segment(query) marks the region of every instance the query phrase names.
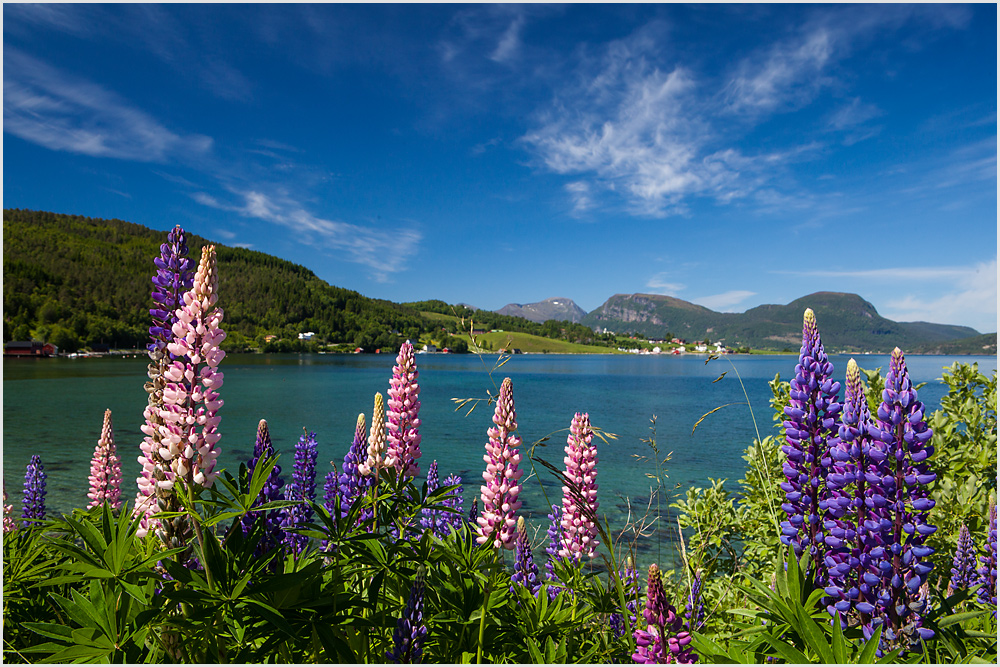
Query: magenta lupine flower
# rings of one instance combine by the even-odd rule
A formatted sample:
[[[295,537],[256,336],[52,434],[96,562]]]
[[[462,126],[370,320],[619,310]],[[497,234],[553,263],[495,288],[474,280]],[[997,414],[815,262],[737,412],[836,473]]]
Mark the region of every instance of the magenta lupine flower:
[[[952,569],[948,592],[965,589],[977,583],[976,560],[977,552],[974,541],[966,525],[964,523],[960,529]]]
[[[784,409],[788,419],[782,423],[786,433],[786,445],[781,447],[787,458],[782,470],[787,480],[781,484],[781,489],[786,492],[786,503],[781,504],[789,519],[781,523],[781,540],[784,545],[792,544],[797,556],[808,550],[812,556],[812,574],[817,580],[821,579],[822,555],[825,550],[822,520],[823,503],[825,499],[829,444],[837,435],[837,421],[841,408],[838,398],[840,384],[832,379],[832,365],[829,361],[821,340],[813,311],[807,308],[804,314],[803,341],[795,376],[791,380],[789,406]]]
[[[90,489],[88,496],[91,500],[86,509],[102,506],[106,500],[114,510],[121,506],[120,487],[122,478],[120,460],[116,452],[112,423],[111,409],[105,411],[101,435],[94,452],[91,463],[91,472],[89,477]]]
[[[147,369],[148,381],[145,386],[148,396],[148,404],[144,411],[145,424],[140,428],[146,436],[140,446],[141,454],[137,459],[142,465],[142,473],[137,479],[138,490],[133,514],[143,516],[138,533],[142,538],[151,530],[158,530],[161,540],[168,546],[177,546],[185,541],[183,536],[174,534],[174,527],[184,533],[184,520],[180,516],[164,527],[152,517],[155,513],[180,510],[180,505],[172,489],[173,475],[169,460],[161,458],[163,391],[166,385],[163,375],[174,356],[165,349],[173,337],[172,328],[177,319],[176,312],[183,305],[183,294],[192,288],[194,275],[191,271],[191,261],[186,256],[188,251],[184,230],[178,225],[168,234],[167,243],[161,245],[161,255],[153,260],[157,270],[152,278],[153,288],[151,295],[153,307],[150,311],[153,323],[150,332],[151,342],[147,346],[150,362]]]
[[[584,557],[593,558],[599,543],[597,539],[596,511],[598,507],[596,474],[597,454],[596,446],[593,442],[593,433],[587,413],[576,413],[572,421],[565,451],[565,476],[576,485],[575,489],[563,485],[562,518],[562,539],[560,555],[564,558],[578,562]]]
[[[376,393],[374,399],[373,415],[365,461],[358,464],[358,470],[362,476],[374,475],[377,481],[380,470],[388,465],[385,455],[386,451],[386,440],[385,411],[382,393]]]
[[[220,438],[218,410],[224,405],[217,392],[223,383],[223,374],[217,369],[226,353],[218,347],[226,337],[220,326],[224,311],[216,306],[218,281],[215,246],[209,246],[203,249],[193,288],[183,295],[184,305],[176,310],[177,320],[173,326],[174,340],[166,347],[176,358],[163,374],[167,384],[163,393],[163,400],[160,455],[165,461],[169,460],[172,471],[187,484],[207,488],[212,486],[216,475],[214,468],[220,451],[216,446]]]
[[[406,341],[402,345],[398,354],[388,392],[387,435],[388,446],[386,464],[395,467],[398,474],[413,478],[420,474],[417,460],[421,457],[420,444],[421,438],[418,431],[421,422],[418,415],[420,406],[419,396],[418,373],[415,365],[413,345]]]
[[[650,565],[647,587],[647,602],[643,614],[647,629],[636,629],[634,635],[637,646],[636,653],[632,655],[633,661],[639,664],[663,664],[667,663],[692,664],[699,658],[689,647],[691,640],[690,634],[682,628],[682,620],[667,600],[662,584],[660,572],[657,565]]]
[[[924,421],[924,408],[910,382],[903,354],[897,347],[892,355],[876,423],[868,428],[873,440],[869,455],[875,465],[869,481],[872,485],[872,521],[878,521],[882,545],[871,549],[874,568],[881,576],[876,624],[883,623],[887,646],[899,642],[916,643],[914,633],[926,640],[933,636],[933,630],[920,626],[920,613],[911,607],[918,599],[920,590],[933,566],[926,558],[934,551],[924,543],[937,528],[928,523],[928,514],[935,502],[928,497],[926,486],[937,477],[928,470],[927,459],[935,449],[929,442],[933,434]]]
[[[3,487],[3,533],[8,533],[17,529],[17,524],[13,516],[13,506],[8,503],[8,496],[5,487],[5,481]]]
[[[981,585],[977,592],[978,599],[983,604],[994,606],[994,617],[996,613],[997,597],[996,598],[997,561],[996,505],[991,501],[989,510],[990,518],[985,554],[980,558],[982,566],[978,570],[978,581]]]
[[[522,472],[518,467],[521,457],[518,448],[522,440],[514,432],[517,426],[510,378],[505,378],[500,389],[493,418],[495,426],[488,429],[489,440],[486,445],[484,483],[481,487],[482,511],[477,520],[478,526],[477,542],[481,544],[492,542],[494,548],[513,549],[516,523],[515,514],[521,506],[518,496],[521,489],[519,482]]]

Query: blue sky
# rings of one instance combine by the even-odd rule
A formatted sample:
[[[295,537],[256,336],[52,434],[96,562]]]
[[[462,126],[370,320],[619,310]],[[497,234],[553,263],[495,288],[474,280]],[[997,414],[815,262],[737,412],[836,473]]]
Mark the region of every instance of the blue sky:
[[[128,220],[164,230],[176,224],[221,243],[251,247],[303,264],[331,283],[395,302],[435,298],[492,309],[564,295],[590,311],[614,293],[661,292],[726,312],[790,300],[821,290],[856,292],[895,321],[928,320],[997,331],[997,10],[995,5],[698,5],[430,5],[3,5],[4,55],[3,205]]]

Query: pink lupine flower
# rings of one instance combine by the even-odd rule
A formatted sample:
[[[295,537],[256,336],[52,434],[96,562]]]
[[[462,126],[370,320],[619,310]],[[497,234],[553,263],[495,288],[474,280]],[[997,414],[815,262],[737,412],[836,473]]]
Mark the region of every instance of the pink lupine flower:
[[[596,475],[597,453],[593,440],[593,433],[587,413],[576,413],[572,421],[565,451],[565,475],[577,488],[563,486],[562,523],[561,557],[578,561],[584,556],[592,558],[596,552],[598,530],[594,519],[598,508]]]
[[[516,523],[515,514],[521,506],[518,496],[521,489],[519,482],[522,472],[518,467],[521,457],[518,448],[523,440],[514,433],[517,427],[510,378],[505,378],[501,386],[493,419],[495,426],[489,429],[484,460],[487,466],[483,474],[485,484],[480,487],[483,509],[477,520],[478,526],[477,543],[482,544],[492,541],[494,548],[513,549],[516,536]]]
[[[372,422],[368,440],[367,459],[358,464],[358,470],[363,477],[375,474],[377,479],[379,469],[387,467],[387,462],[385,457],[386,449],[385,413],[382,393],[375,393]]]
[[[17,529],[17,523],[13,517],[13,506],[8,503],[8,495],[7,495],[4,482],[3,489],[3,533],[8,533]]]
[[[387,425],[388,429],[388,448],[386,464],[395,467],[399,474],[414,478],[420,473],[417,461],[421,457],[420,445],[421,437],[418,432],[421,421],[418,416],[420,405],[419,397],[418,372],[415,367],[413,345],[407,341],[402,344],[393,371],[388,397]]]
[[[120,491],[121,479],[121,463],[116,451],[112,424],[111,409],[106,409],[104,416],[102,431],[93,455],[91,463],[91,472],[89,477],[90,489],[88,496],[92,501],[87,505],[87,510],[101,506],[106,500],[114,510],[121,506]]]
[[[220,438],[218,411],[223,404],[216,391],[223,385],[223,374],[217,369],[225,354],[219,346],[226,337],[220,326],[224,311],[217,307],[217,275],[215,246],[204,247],[192,289],[183,295],[184,305],[176,310],[177,320],[172,329],[174,340],[166,347],[176,358],[163,374],[167,383],[163,393],[164,404],[161,413],[164,425],[160,427],[161,439],[159,454],[170,466],[175,476],[205,488],[212,487],[216,474],[213,470],[220,451],[215,447]],[[173,484],[171,479],[160,484]]]

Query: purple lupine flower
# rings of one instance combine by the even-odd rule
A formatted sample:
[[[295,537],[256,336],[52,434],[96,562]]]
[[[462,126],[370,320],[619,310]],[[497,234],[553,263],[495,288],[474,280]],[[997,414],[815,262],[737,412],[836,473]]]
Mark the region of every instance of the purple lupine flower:
[[[593,558],[599,543],[597,538],[596,511],[598,507],[596,474],[597,454],[596,447],[593,443],[593,433],[587,413],[576,413],[571,423],[570,431],[564,451],[565,475],[577,488],[563,486],[562,517],[562,539],[560,553],[562,558],[578,562],[584,557]]]
[[[481,544],[492,542],[494,548],[512,549],[516,523],[515,514],[521,505],[518,495],[521,489],[519,482],[522,472],[518,467],[521,457],[518,449],[522,439],[514,433],[517,426],[510,378],[505,378],[500,389],[493,418],[495,426],[488,429],[489,440],[486,445],[484,460],[487,465],[483,475],[485,484],[481,486],[483,509],[477,521],[479,527],[477,541]]]
[[[454,511],[454,513],[443,512],[443,535],[445,535],[451,530],[459,530],[463,522],[462,510],[463,498],[462,478],[458,475],[450,475],[443,480],[442,486],[446,487],[453,486],[458,487],[446,494],[443,500],[443,504]]]
[[[338,473],[335,464],[331,461],[332,472],[327,473],[324,482],[324,507],[332,518],[336,519],[335,511],[336,509],[336,499],[340,496],[341,488]],[[330,550],[330,541],[325,539],[321,542],[321,550],[325,552]]]
[[[420,526],[425,530],[431,530],[436,536],[440,525],[440,519],[442,512],[439,510],[425,508],[421,512]],[[438,474],[438,468],[437,461],[434,459],[429,467],[426,480],[427,486],[428,496],[440,486]]]
[[[355,434],[351,445],[344,458],[339,479],[339,492],[341,500],[341,515],[346,516],[355,500],[366,493],[374,483],[374,477],[362,475],[358,467],[367,459],[367,429],[365,415],[361,412],[357,418]],[[370,521],[372,517],[372,511],[368,509],[363,511],[359,518],[360,522]],[[332,504],[327,507],[332,512]]]
[[[827,477],[827,496],[823,504],[826,510],[825,522],[827,551],[824,560],[827,567],[828,583],[825,589],[829,597],[827,608],[832,617],[841,612],[841,623],[845,624],[848,611],[853,605],[861,615],[862,623],[869,635],[872,630],[871,615],[877,602],[879,574],[872,564],[871,549],[883,545],[877,522],[869,521],[868,503],[873,503],[872,486],[867,483],[866,475],[876,475],[876,467],[869,457],[871,442],[869,431],[871,419],[858,365],[852,357],[847,366],[844,405],[837,439],[832,440],[829,451],[831,461]]]
[[[872,564],[881,577],[875,624],[883,624],[886,646],[917,643],[913,633],[926,640],[933,636],[933,631],[920,625],[920,614],[911,607],[918,602],[919,592],[933,566],[926,558],[934,551],[924,543],[937,528],[928,523],[928,513],[935,503],[928,496],[926,486],[937,477],[928,470],[927,459],[935,450],[929,442],[933,434],[924,421],[924,408],[910,382],[903,353],[896,347],[892,355],[876,423],[868,427],[872,440],[869,456],[873,463],[865,480],[872,486],[871,527],[878,526],[882,545],[871,549]]]
[[[113,431],[111,410],[107,409],[104,415],[102,431],[93,455],[91,463],[91,472],[89,477],[90,489],[87,496],[92,500],[88,505],[87,509],[101,506],[106,500],[114,510],[121,506],[120,492],[121,478],[122,480],[120,459],[117,455]]]
[[[984,605],[993,605],[995,617],[997,601],[996,593],[997,561],[996,504],[991,501],[989,511],[990,516],[989,531],[984,555],[980,557],[982,564],[978,571],[978,581],[981,585],[977,592],[978,599]]]
[[[531,545],[527,535],[524,518],[520,516],[517,521],[514,550],[515,554],[514,572],[511,576],[512,585],[509,592],[514,593],[514,585],[526,587],[533,596],[537,596],[541,583],[538,576],[538,570],[533,561]]]
[[[218,413],[223,404],[217,392],[223,383],[223,374],[217,369],[226,354],[220,347],[226,335],[220,327],[224,312],[216,306],[218,278],[215,247],[207,246],[203,251],[192,289],[183,294],[184,305],[176,310],[177,320],[173,326],[174,340],[167,345],[167,350],[176,357],[163,374],[167,384],[163,391],[162,417],[165,424],[160,426],[161,440],[159,452],[164,461],[169,461],[174,474],[189,485],[211,488],[216,476],[215,464],[220,451],[216,446],[222,435],[217,431],[220,420]]]
[[[244,534],[249,534],[256,523],[262,523],[264,529],[261,541],[256,551],[260,554],[268,552],[282,541],[284,532],[281,527],[284,512],[280,510],[268,510],[263,513],[256,511],[251,511],[241,517],[241,525]],[[247,476],[251,479],[258,464],[274,457],[275,453],[266,420],[261,419],[259,422],[253,455],[247,465]],[[257,507],[267,503],[282,500],[284,495],[283,490],[284,482],[281,477],[281,467],[276,463],[272,468],[252,507]]]
[[[377,392],[374,397],[373,415],[365,460],[358,464],[358,471],[364,476],[374,475],[376,485],[379,475],[379,471],[389,465],[385,457],[386,451],[386,428],[384,402],[382,394]]]
[[[558,581],[554,568],[555,561],[563,560],[560,554],[562,539],[562,506],[554,503],[551,507],[552,512],[546,516],[550,522],[547,532],[549,543],[545,550],[549,557],[545,565],[546,571],[546,578],[553,582]]]
[[[610,615],[609,622],[615,637],[624,636],[627,628],[634,628],[637,619],[636,615],[637,603],[640,593],[636,568],[631,557],[627,557],[620,571],[626,602],[625,610],[629,617],[629,623],[626,628],[624,613],[615,612]]]
[[[8,495],[5,488],[5,481],[3,487],[3,533],[5,534],[13,531],[17,529],[17,524],[13,517],[13,506],[8,503]]]
[[[23,494],[22,509],[22,525],[27,527],[44,519],[46,512],[45,501],[47,477],[40,456],[32,455],[26,469]]]
[[[306,432],[299,439],[295,446],[295,456],[291,482],[285,487],[284,494],[285,500],[299,501],[296,505],[287,508],[282,522],[284,533],[284,542],[291,552],[299,555],[308,545],[308,537],[290,531],[312,521],[313,510],[311,502],[315,500],[316,492],[316,462],[318,455],[318,446],[315,432]]]
[[[415,365],[413,345],[406,340],[402,345],[398,354],[388,392],[387,429],[387,439],[388,447],[386,459],[387,465],[395,467],[398,474],[413,478],[419,475],[420,470],[417,461],[421,456],[420,445],[421,437],[418,431],[421,422],[418,415],[420,406],[419,396],[418,373]]]
[[[637,628],[634,632],[637,648],[632,657],[633,661],[639,664],[661,664],[665,663],[694,664],[699,656],[689,648],[691,637],[688,631],[682,629],[682,619],[678,617],[674,608],[667,600],[662,584],[660,572],[657,565],[650,565],[647,587],[647,602],[643,614],[647,626],[645,630]]]
[[[949,587],[949,591],[963,590],[977,583],[976,560],[977,551],[972,537],[965,523],[960,529],[956,550],[951,571],[951,577]]]
[[[788,518],[781,523],[781,540],[783,544],[792,544],[797,556],[808,550],[812,554],[812,574],[819,581],[824,548],[821,515],[825,492],[825,480],[829,457],[828,451],[830,443],[836,436],[836,424],[841,408],[838,398],[840,384],[832,379],[832,365],[829,361],[821,340],[813,311],[807,308],[804,314],[803,341],[795,376],[791,381],[789,406],[784,409],[788,419],[782,423],[786,434],[786,444],[781,448],[788,458],[782,468],[787,481],[780,485],[786,496],[786,502],[781,505]]]
[[[701,595],[702,589],[702,583],[701,570],[696,570],[685,606],[684,621],[685,628],[689,631],[696,631],[704,624],[704,602]]]
[[[157,271],[152,278],[153,288],[151,295],[154,307],[150,310],[153,326],[149,329],[151,341],[147,346],[150,362],[147,368],[148,381],[145,386],[148,400],[141,429],[145,436],[140,446],[141,453],[137,460],[142,464],[142,471],[136,481],[138,487],[134,510],[134,515],[143,517],[137,534],[142,538],[153,529],[168,548],[186,543],[187,523],[180,516],[163,525],[151,516],[160,512],[173,512],[180,509],[180,503],[172,488],[174,473],[170,466],[170,458],[165,459],[161,456],[163,419],[163,393],[166,386],[164,375],[174,356],[165,349],[173,337],[172,329],[177,320],[176,310],[184,306],[183,294],[192,288],[194,279],[183,229],[177,225],[167,236],[167,243],[161,245],[161,255],[153,260]]]
[[[422,565],[418,570],[412,590],[402,615],[398,621],[393,634],[393,648],[386,655],[387,660],[399,664],[409,663],[413,664],[420,663],[424,639],[427,633],[427,628],[423,620],[424,594],[425,584],[424,579],[425,571]]]

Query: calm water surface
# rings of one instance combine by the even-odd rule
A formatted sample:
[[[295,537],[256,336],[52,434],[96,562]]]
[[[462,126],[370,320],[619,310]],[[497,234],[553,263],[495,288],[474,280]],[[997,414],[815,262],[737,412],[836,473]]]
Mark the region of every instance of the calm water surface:
[[[762,436],[772,432],[768,382],[778,372],[784,380],[792,376],[797,356],[733,356],[706,363],[704,357],[581,355],[517,355],[491,375],[493,360],[469,355],[418,355],[417,360],[421,390],[422,472],[437,458],[441,477],[457,472],[465,482],[465,508],[479,492],[486,432],[491,424],[492,408],[482,403],[470,414],[455,410],[452,398],[483,398],[495,394],[504,376],[512,377],[518,425],[526,449],[539,440],[534,454],[561,468],[567,429],[575,411],[589,412],[592,424],[618,436],[608,444],[599,443],[599,500],[614,529],[623,526],[627,498],[644,507],[650,494],[649,465],[636,457],[650,457],[651,417],[656,416],[655,438],[661,454],[673,453],[667,469],[671,482],[682,490],[712,478],[740,479],[744,470],[741,454],[755,436],[751,407]],[[41,455],[48,477],[49,511],[64,512],[87,503],[89,461],[100,433],[104,408],[112,409],[117,447],[123,461],[124,497],[133,500],[141,434],[146,362],[142,359],[6,359],[3,363],[3,470],[8,493],[18,512],[25,467],[32,453]],[[319,444],[318,478],[329,472],[331,459],[339,466],[351,442],[358,412],[371,413],[374,392],[387,392],[394,356],[385,355],[230,355],[225,361],[219,466],[235,470],[252,452],[258,419],[265,418],[286,470],[290,472],[293,447],[304,428],[317,433]],[[996,357],[911,356],[906,359],[913,382],[929,382],[918,395],[933,410],[946,390],[939,382],[942,368],[956,362],[977,363],[986,374],[997,368]],[[550,473],[537,465],[537,477],[525,483],[524,511],[534,514],[537,526],[544,521],[548,501],[557,502],[562,492]],[[888,356],[858,356],[861,367],[888,369]],[[834,356],[835,375],[842,378],[849,356]],[[710,409],[734,402],[710,416],[692,433],[693,424]],[[734,365],[751,399],[748,408]]]

